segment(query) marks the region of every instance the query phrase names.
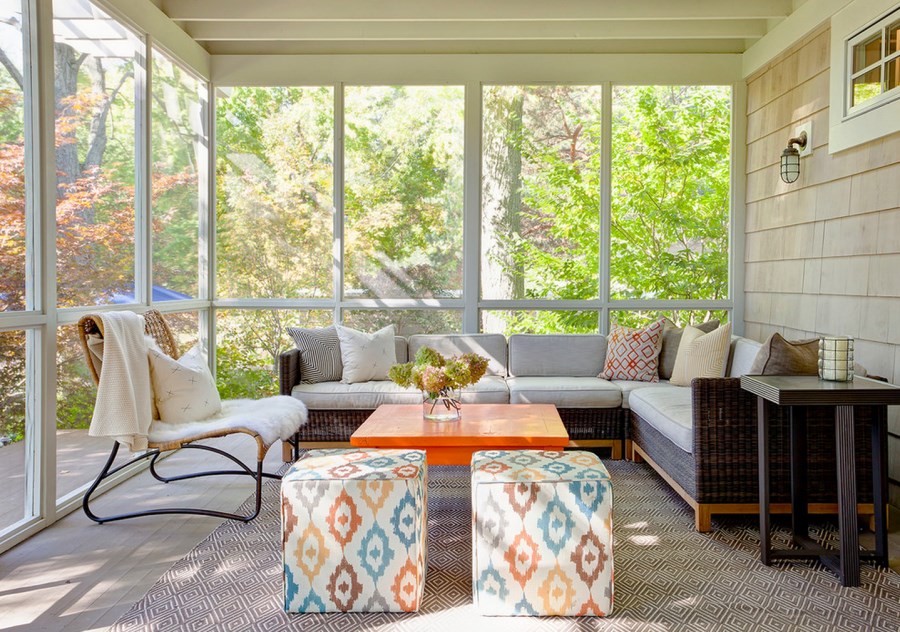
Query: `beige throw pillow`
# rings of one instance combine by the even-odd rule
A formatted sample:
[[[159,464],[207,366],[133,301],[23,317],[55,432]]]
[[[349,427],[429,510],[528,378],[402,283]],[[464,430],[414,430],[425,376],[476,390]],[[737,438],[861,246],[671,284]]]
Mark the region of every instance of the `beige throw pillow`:
[[[377,380],[388,380],[388,370],[396,363],[396,352],[394,326],[390,325],[372,334],[362,332],[336,324],[338,336],[340,340],[341,357],[343,368],[341,382],[349,384]]]
[[[665,319],[662,340],[662,345],[659,357],[659,366],[658,370],[660,379],[670,379],[674,368],[678,350],[684,330],[676,325],[668,319]],[[715,319],[693,326],[705,333],[713,331],[720,326],[720,321]]]
[[[723,377],[725,373],[731,338],[732,324],[728,323],[711,332],[705,334],[698,328],[690,326],[686,327],[681,339],[670,383],[681,386],[690,386],[691,381],[695,378],[708,378]]]
[[[161,421],[174,424],[207,419],[221,411],[221,401],[213,378],[199,346],[195,346],[177,360],[170,357],[155,346],[149,349],[150,374],[154,393],[154,399]]]
[[[786,340],[780,333],[773,333],[762,346],[751,367],[749,373],[755,375],[818,375],[818,346],[819,342],[817,338],[797,341]]]

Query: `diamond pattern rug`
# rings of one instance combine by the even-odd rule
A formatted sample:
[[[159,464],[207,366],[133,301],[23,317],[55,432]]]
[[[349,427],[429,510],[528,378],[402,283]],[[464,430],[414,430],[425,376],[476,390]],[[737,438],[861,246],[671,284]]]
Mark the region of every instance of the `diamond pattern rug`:
[[[471,520],[468,467],[436,466],[429,468],[428,571],[421,611],[414,614],[355,613],[287,615],[281,609],[280,535],[277,482],[268,484],[262,514],[249,525],[227,521],[177,563],[111,629],[117,631],[266,631],[299,630],[314,632],[351,631],[489,632],[550,631],[761,631],[900,631],[900,574],[863,564],[861,588],[842,588],[833,575],[817,562],[794,562],[765,567],[758,560],[758,528],[753,517],[731,517],[714,521],[712,534],[695,533],[690,509],[645,465],[608,460],[614,491],[615,604],[610,618],[499,618],[478,616],[471,603]],[[837,534],[828,522],[815,526],[813,535],[834,542]],[[787,531],[774,533],[775,545],[787,546]]]

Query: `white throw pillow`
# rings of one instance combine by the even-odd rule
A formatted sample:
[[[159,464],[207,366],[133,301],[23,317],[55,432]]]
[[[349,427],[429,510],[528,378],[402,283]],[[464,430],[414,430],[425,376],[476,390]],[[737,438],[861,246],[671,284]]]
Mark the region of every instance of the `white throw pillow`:
[[[730,347],[732,324],[729,322],[710,332],[706,333],[696,327],[686,326],[679,345],[672,374],[670,384],[689,387],[693,378],[717,378],[725,376],[728,355]]]
[[[155,401],[161,421],[169,423],[181,423],[206,419],[221,411],[221,400],[214,381],[207,364],[203,357],[199,346],[194,346],[180,358],[176,360],[163,353],[157,346],[149,349],[150,372]]]
[[[345,327],[336,324],[340,344],[343,369],[341,382],[349,384],[377,380],[388,380],[388,371],[396,362],[396,352],[394,326],[390,325],[372,334],[369,334]]]

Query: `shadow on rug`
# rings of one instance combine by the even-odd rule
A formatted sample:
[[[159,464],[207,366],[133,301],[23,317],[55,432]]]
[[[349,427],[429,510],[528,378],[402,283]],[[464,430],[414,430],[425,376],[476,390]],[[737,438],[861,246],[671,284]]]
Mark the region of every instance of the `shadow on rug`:
[[[268,483],[261,516],[249,524],[225,522],[169,570],[111,629],[116,631],[155,630],[170,632],[186,630],[307,631],[363,630],[472,632],[476,630],[505,631],[666,631],[671,630],[750,631],[891,631],[900,630],[900,575],[863,564],[861,588],[842,588],[831,573],[818,563],[804,562],[765,567],[758,560],[758,528],[752,516],[715,521],[712,534],[695,533],[691,511],[647,466],[620,461],[607,461],[614,488],[614,538],[615,598],[613,614],[607,618],[490,618],[478,616],[471,603],[471,520],[468,467],[438,466],[429,467],[428,569],[421,611],[414,614],[364,613],[287,615],[282,609],[280,530],[277,483]],[[835,540],[834,529],[826,524],[813,528],[813,536]],[[784,530],[774,533],[775,545],[786,546],[789,538]]]

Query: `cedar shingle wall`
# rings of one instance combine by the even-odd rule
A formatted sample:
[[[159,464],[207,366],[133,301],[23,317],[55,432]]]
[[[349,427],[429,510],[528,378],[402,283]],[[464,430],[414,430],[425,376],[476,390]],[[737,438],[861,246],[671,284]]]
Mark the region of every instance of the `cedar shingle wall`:
[[[900,134],[894,134],[836,154],[828,154],[828,103],[830,56],[830,30],[823,26],[748,80],[747,197],[745,266],[746,335],[759,341],[776,331],[791,339],[823,334],[849,335],[856,338],[856,359],[870,371],[900,385]],[[787,185],[779,180],[779,155],[798,124],[813,120],[813,155],[801,159],[801,176],[797,182]],[[900,410],[897,406],[890,414],[890,465],[892,505],[900,505]]]

